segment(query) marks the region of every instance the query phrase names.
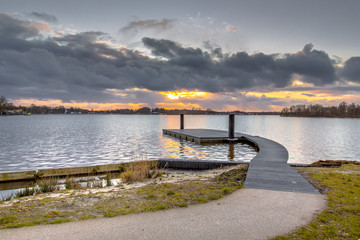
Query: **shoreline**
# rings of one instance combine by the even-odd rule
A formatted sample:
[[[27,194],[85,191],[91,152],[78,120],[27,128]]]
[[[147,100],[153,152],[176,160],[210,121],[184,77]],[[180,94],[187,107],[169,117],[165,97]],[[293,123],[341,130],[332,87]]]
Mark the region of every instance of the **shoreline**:
[[[352,197],[346,200],[350,202],[344,203],[345,204],[349,204],[351,205],[338,206],[347,208],[351,206],[359,208],[358,205],[354,204],[352,199],[360,194],[359,188],[353,185],[348,186],[344,186],[344,188],[338,188],[341,187],[337,185],[332,186],[330,185],[326,187],[321,181],[329,181],[328,178],[333,178],[338,179],[337,175],[344,178],[344,184],[351,183],[351,179],[356,182],[357,180],[352,178],[355,176],[360,177],[360,163],[354,164],[342,162],[342,166],[312,167],[305,167],[295,168],[316,187],[323,193],[327,194],[326,196],[330,197],[333,195],[328,195],[330,191],[341,191],[337,194],[342,194],[342,191],[354,191],[354,194],[359,194]],[[327,204],[327,206],[322,212],[318,212],[306,223],[307,225],[298,227],[286,235],[277,237],[274,239],[295,239],[308,236],[309,232],[312,234],[318,234],[317,236],[321,238],[325,236],[328,238],[332,236],[339,236],[330,234],[339,234],[335,232],[331,233],[327,232],[326,229],[329,228],[335,224],[337,228],[338,227],[337,223],[339,220],[331,220],[336,222],[323,222],[325,216],[331,217],[332,211],[332,207]],[[100,197],[102,194],[105,198],[114,192],[110,187],[108,190],[104,191],[101,190],[90,194],[90,190],[86,195],[84,192],[77,194],[80,196],[90,195]],[[59,200],[59,196],[54,195],[54,198],[46,197],[46,193],[43,198],[39,200],[45,203],[43,206],[54,203],[55,199]],[[48,213],[48,218],[61,217],[61,213],[51,209]],[[180,177],[179,180],[184,183],[183,180],[188,181],[182,176],[181,171],[175,170],[177,171],[169,171],[169,173],[174,175],[178,173]],[[30,209],[28,207],[19,205],[17,210],[24,213]],[[229,195],[228,197],[234,196],[239,194],[243,192],[250,191],[252,189],[244,189]],[[225,168],[221,170],[212,170],[202,171],[202,173],[210,172],[214,173],[226,170]],[[185,171],[190,175],[197,176],[199,172],[189,171]],[[73,197],[77,195],[72,192],[68,192],[65,198],[68,197]],[[70,221],[69,219],[65,220],[60,220],[52,223],[60,223]],[[297,193],[297,196],[304,195],[309,197],[316,195],[308,194],[301,194]],[[9,229],[6,233],[12,234],[19,231],[11,230]],[[147,194],[148,198],[153,198],[151,190]],[[349,232],[347,236],[351,238],[351,236],[355,237],[354,233]],[[346,225],[347,220],[340,220],[346,223],[340,222],[341,226]],[[0,215],[0,222],[5,222],[4,217]],[[284,196],[287,194],[295,194],[291,193],[281,192],[282,196]],[[90,218],[94,218],[91,216],[84,216],[83,220]],[[188,209],[184,206],[179,206],[174,210],[183,208]],[[159,208],[155,210],[162,210],[162,207],[157,205]],[[0,237],[3,232],[5,230],[0,230]],[[82,205],[88,207],[89,202],[85,204],[87,205]],[[22,200],[18,200],[22,203],[26,202]],[[113,217],[111,214],[106,217]],[[176,191],[170,195],[178,193]],[[11,222],[11,218],[6,220]],[[158,185],[159,184],[164,184],[159,181]],[[269,193],[273,191],[266,190]],[[318,224],[319,221],[324,224]],[[131,215],[135,217],[137,214]],[[205,177],[203,180],[207,181]],[[205,203],[204,207],[208,205]],[[0,206],[0,211],[2,207],[4,206]],[[350,212],[346,214],[351,214],[351,210]],[[78,223],[81,224],[82,220]],[[231,167],[227,169],[235,168]],[[59,201],[65,201],[63,199]],[[352,219],[349,216],[348,219]],[[314,221],[311,224],[310,221]],[[43,225],[44,228],[47,225]],[[320,197],[326,195],[321,195]],[[101,220],[102,218],[97,219]],[[194,207],[190,207],[191,209]]]

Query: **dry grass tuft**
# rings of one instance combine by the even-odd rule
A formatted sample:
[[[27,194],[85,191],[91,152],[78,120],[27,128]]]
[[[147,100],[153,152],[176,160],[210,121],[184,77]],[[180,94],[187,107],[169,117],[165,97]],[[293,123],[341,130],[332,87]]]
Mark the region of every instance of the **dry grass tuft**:
[[[158,166],[157,162],[139,161],[131,163],[130,163],[126,166],[125,170],[120,176],[123,180],[125,182],[132,182],[141,181],[148,178],[152,178],[153,176],[157,174]]]

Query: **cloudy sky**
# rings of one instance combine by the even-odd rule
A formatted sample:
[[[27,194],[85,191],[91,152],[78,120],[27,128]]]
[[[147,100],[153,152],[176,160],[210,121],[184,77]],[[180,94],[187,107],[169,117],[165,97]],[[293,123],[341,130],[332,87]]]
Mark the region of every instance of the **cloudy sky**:
[[[136,1],[109,1],[81,0],[73,1],[31,0],[0,0],[0,94],[15,104],[59,105],[98,109],[153,107],[226,110],[263,111],[280,110],[284,107],[295,104],[319,103],[325,105],[335,105],[343,101],[360,104],[360,13],[360,0],[341,1],[337,0],[282,0],[214,1],[210,0],[192,1]]]

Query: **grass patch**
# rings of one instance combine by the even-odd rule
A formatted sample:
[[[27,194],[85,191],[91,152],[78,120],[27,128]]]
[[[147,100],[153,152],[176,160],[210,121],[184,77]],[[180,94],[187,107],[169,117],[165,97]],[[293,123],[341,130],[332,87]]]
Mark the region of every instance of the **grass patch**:
[[[61,219],[57,219],[49,223],[53,224],[57,224],[64,223],[72,221],[70,218],[59,218]]]
[[[96,218],[96,216],[92,215],[85,215],[81,217],[80,216],[80,220],[83,220]]]
[[[145,186],[129,189],[119,188],[107,193],[77,192],[85,190],[75,190],[76,194],[67,194],[66,197],[47,197],[39,199],[34,198],[30,198],[26,201],[22,201],[14,202],[9,206],[4,205],[0,207],[0,228],[8,228],[44,224],[60,223],[70,221],[82,220],[90,218],[103,217],[108,217],[145,212],[155,211],[180,207],[185,207],[218,199],[242,187],[244,182],[247,170],[247,166],[243,165],[223,173],[213,178],[190,180],[184,180],[180,182],[172,183],[158,183],[154,182]],[[150,170],[154,170],[150,165]]]
[[[285,236],[279,236],[274,239],[356,239],[360,239],[360,165],[350,164],[343,164],[338,168],[300,168],[298,169],[301,174],[307,178],[322,192],[328,194],[328,204],[326,210],[319,214],[313,222]]]
[[[105,212],[104,216],[109,217],[126,214],[160,210],[178,207],[186,207],[190,205],[205,203],[209,201],[218,199],[225,195],[229,194],[242,187],[245,179],[247,168],[238,168],[226,172],[209,181],[203,181],[199,180],[193,181],[185,181],[181,183],[171,183],[153,184],[142,187],[133,192],[135,194],[125,199],[120,199],[115,197],[106,199],[98,203],[93,206],[94,211],[101,213]]]

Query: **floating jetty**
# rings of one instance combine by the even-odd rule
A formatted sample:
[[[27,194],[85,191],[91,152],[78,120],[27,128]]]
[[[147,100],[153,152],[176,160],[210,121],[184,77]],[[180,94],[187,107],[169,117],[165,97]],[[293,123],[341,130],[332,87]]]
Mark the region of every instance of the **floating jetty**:
[[[226,131],[207,129],[163,129],[163,134],[184,140],[191,141],[200,144],[236,142],[246,143],[254,147],[258,150],[258,154],[251,160],[247,175],[244,188],[250,188],[270,190],[280,191],[299,192],[304,193],[319,194],[318,190],[316,189],[297,172],[287,164],[288,158],[288,152],[284,146],[274,141],[257,136],[253,136],[236,132],[231,135],[232,138],[229,138],[230,133]]]

